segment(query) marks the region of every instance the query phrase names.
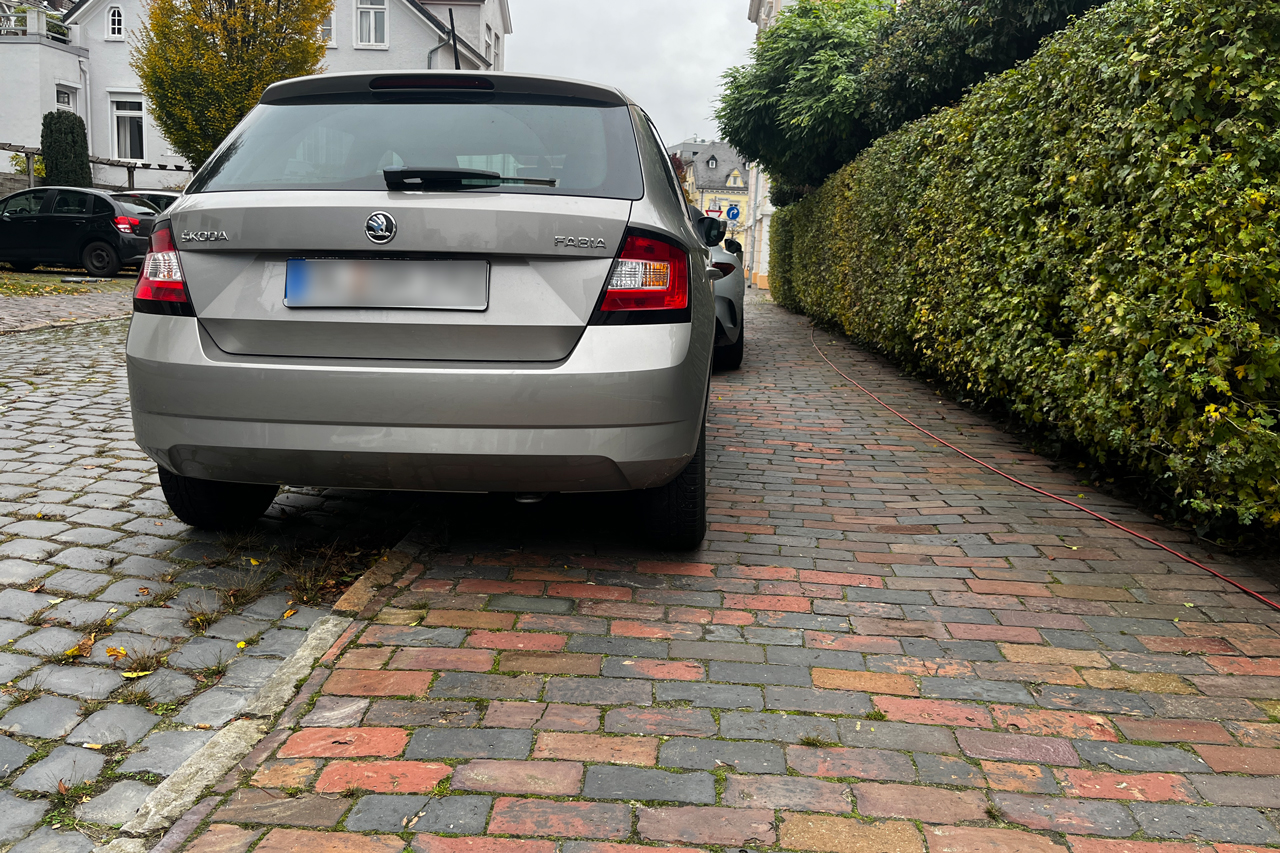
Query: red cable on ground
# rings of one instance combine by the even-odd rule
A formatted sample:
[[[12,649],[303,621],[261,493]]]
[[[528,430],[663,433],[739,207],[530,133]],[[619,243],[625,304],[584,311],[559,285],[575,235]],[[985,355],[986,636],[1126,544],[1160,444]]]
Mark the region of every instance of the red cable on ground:
[[[909,418],[888,405],[873,393],[839,369],[822,351],[816,343],[816,328],[811,328],[811,343],[822,359],[836,372],[879,405],[915,429],[971,461],[1019,486],[1077,509],[1107,524],[1139,539],[1151,544],[1180,559],[1205,571],[1275,609],[1280,610],[1279,604],[1204,565],[1192,558],[1134,530],[1129,529],[1118,522],[1074,502],[1031,485],[975,457],[917,424]]]

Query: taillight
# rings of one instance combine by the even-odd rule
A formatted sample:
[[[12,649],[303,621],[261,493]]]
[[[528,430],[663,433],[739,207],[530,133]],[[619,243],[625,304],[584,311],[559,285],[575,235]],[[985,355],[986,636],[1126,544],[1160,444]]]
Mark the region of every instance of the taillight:
[[[122,233],[131,234],[135,233],[134,229],[141,224],[139,219],[125,216],[117,216],[114,220],[115,227]]]
[[[151,233],[149,250],[140,268],[139,277],[134,293],[134,310],[143,313],[195,316],[188,296],[178,253],[173,243],[171,229],[167,225]]]
[[[684,250],[673,244],[662,240],[630,234],[626,239],[623,248],[615,262],[607,284],[600,311],[640,311],[688,308],[688,257]]]
[[[735,271],[736,267],[734,264],[727,262],[717,262],[712,264],[712,267],[721,272],[723,276],[727,277]]]

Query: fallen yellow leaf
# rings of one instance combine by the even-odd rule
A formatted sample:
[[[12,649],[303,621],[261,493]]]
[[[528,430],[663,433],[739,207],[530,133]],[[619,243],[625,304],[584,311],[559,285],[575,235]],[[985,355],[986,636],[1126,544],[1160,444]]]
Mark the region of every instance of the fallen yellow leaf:
[[[125,672],[121,673],[124,678],[138,678],[152,674],[153,671],[139,671],[135,672]]]
[[[295,609],[292,608],[285,611],[282,617],[283,619],[287,619],[299,612]]]

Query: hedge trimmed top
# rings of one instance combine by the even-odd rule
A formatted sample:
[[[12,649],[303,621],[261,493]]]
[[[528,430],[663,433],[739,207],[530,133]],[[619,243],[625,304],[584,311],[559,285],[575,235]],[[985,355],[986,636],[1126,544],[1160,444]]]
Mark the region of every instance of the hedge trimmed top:
[[[722,136],[750,160],[760,162],[787,198],[797,190],[817,185],[880,136],[937,108],[957,101],[969,86],[1030,56],[1044,36],[1066,25],[1070,18],[1097,4],[1096,0],[910,0],[887,10],[881,0],[802,0],[782,11],[776,23],[762,34],[752,53],[753,64],[730,69],[724,76],[725,88],[717,115]]]

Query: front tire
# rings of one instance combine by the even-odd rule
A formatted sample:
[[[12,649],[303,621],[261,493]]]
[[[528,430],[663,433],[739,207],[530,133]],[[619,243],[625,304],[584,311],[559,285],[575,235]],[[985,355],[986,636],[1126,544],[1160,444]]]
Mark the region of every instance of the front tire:
[[[119,257],[114,248],[107,243],[100,241],[96,241],[87,245],[83,251],[81,257],[82,265],[91,275],[105,277],[113,276],[121,269],[121,263]]]
[[[159,466],[158,470],[161,487],[169,506],[180,520],[197,528],[212,530],[231,530],[249,526],[269,508],[278,490],[276,485],[246,484],[204,480],[179,475]]]
[[[714,349],[714,365],[717,370],[736,370],[740,368],[744,355],[745,333],[745,323],[740,327],[737,341]]]
[[[699,548],[706,534],[706,485],[705,472],[706,438],[704,425],[694,456],[676,478],[664,486],[641,491],[642,516],[647,538],[657,547],[667,551],[690,551]]]

